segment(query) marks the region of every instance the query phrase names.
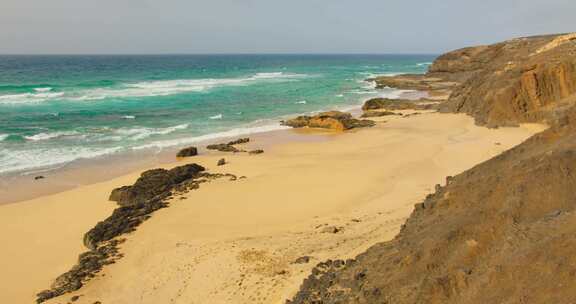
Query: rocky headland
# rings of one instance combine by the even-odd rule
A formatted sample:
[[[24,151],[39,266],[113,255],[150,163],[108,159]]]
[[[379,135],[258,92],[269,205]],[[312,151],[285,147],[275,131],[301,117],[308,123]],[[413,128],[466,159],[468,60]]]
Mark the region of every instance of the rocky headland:
[[[450,177],[422,202],[416,204],[413,212],[398,235],[391,241],[377,244],[355,258],[347,261],[328,261],[318,264],[293,298],[287,304],[381,303],[573,303],[576,299],[576,191],[575,173],[576,167],[576,34],[564,34],[513,39],[492,45],[467,48],[451,52],[439,57],[426,74],[378,78],[374,80],[380,86],[433,91],[450,91],[449,98],[438,105],[439,111],[449,113],[465,113],[474,117],[477,124],[490,127],[509,126],[527,122],[547,123],[550,127],[516,147],[454,177]],[[382,100],[366,103],[365,110],[386,108],[391,101]]]

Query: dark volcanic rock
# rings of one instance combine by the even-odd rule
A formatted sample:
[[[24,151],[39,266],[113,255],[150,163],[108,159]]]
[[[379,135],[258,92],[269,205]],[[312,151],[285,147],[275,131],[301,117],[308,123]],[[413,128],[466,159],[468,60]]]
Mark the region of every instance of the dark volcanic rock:
[[[212,150],[216,150],[222,152],[232,152],[237,153],[235,152],[240,152],[242,151],[238,149],[232,145],[226,144],[212,144],[207,146],[207,149]]]
[[[122,256],[118,252],[118,245],[122,242],[116,238],[122,235],[133,231],[142,223],[149,218],[154,211],[168,206],[168,200],[175,193],[180,193],[198,188],[199,184],[217,178],[228,177],[232,180],[236,180],[236,176],[229,174],[214,174],[204,173],[204,168],[196,164],[189,164],[168,170],[162,169],[155,169],[144,172],[138,180],[131,186],[125,186],[114,190],[109,198],[118,202],[120,206],[114,210],[111,216],[100,222],[84,235],[84,244],[90,251],[84,253],[79,256],[78,263],[69,271],[56,278],[50,290],[41,291],[37,296],[37,304],[47,300],[78,289],[88,280],[93,277],[101,270],[103,266],[112,263]]]
[[[241,138],[236,140],[228,142],[229,143],[212,144],[207,146],[207,149],[212,150],[216,150],[222,152],[235,152],[233,153],[241,152],[245,152],[244,150],[240,150],[233,145],[243,144],[247,143],[251,140],[248,138]]]
[[[114,210],[111,216],[105,220],[100,222],[85,234],[83,242],[86,247],[93,250],[96,249],[99,243],[112,239],[122,234],[131,232],[144,221],[149,218],[150,214],[159,209],[166,207],[167,203],[160,198],[156,198],[140,203],[120,207]]]
[[[322,128],[326,129],[339,130],[341,131],[356,128],[371,127],[375,125],[374,121],[366,120],[362,120],[354,119],[351,114],[337,111],[328,111],[330,112],[325,112],[312,116],[301,116],[282,122],[282,125],[289,126],[295,128],[301,128],[305,127],[312,128]]]
[[[37,176],[33,178],[35,179],[33,180],[38,180],[46,178],[43,176]]]
[[[37,294],[37,303],[41,303],[55,297],[62,295],[66,293],[75,291],[81,288],[85,282],[101,270],[104,265],[112,263],[118,258],[120,257],[117,247],[121,241],[115,240],[107,243],[94,250],[86,252],[80,255],[78,260],[78,264],[69,271],[59,276],[53,283],[50,290],[45,290]]]
[[[113,190],[109,199],[116,202],[121,206],[136,205],[157,197],[161,199],[159,196],[168,194],[168,190],[177,184],[194,177],[199,173],[205,170],[202,166],[195,164],[190,164],[174,168],[170,170],[162,169],[156,169],[145,171],[133,186],[124,186]]]
[[[264,150],[260,149],[255,149],[257,150],[253,150],[249,151],[249,154],[253,155],[260,154],[264,153]]]
[[[188,147],[181,150],[177,153],[177,157],[189,157],[198,155],[198,152],[196,147]]]
[[[226,164],[226,160],[224,158],[220,159],[217,163],[217,166],[222,166]]]
[[[228,145],[232,145],[243,144],[247,143],[251,140],[248,138],[242,138],[232,141],[229,142]]]

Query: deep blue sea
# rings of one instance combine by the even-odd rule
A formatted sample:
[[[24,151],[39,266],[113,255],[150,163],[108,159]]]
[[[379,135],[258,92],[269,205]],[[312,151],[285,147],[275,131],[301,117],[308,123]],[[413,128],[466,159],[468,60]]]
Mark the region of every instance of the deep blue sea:
[[[63,166],[79,159],[94,158],[133,150],[166,148],[219,137],[241,135],[283,128],[277,122],[285,116],[331,109],[349,109],[357,106],[370,97],[382,95],[395,97],[399,92],[393,89],[376,91],[372,85],[364,80],[374,76],[401,73],[423,73],[434,59],[433,55],[174,55],[170,56],[0,56],[0,174],[20,172],[24,173]]]

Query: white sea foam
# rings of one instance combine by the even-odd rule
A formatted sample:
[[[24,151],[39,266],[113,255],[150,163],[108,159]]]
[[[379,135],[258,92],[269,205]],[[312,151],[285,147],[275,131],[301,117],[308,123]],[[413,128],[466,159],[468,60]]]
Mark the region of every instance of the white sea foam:
[[[81,147],[39,148],[35,148],[17,151],[5,149],[0,149],[0,174],[15,172],[30,172],[40,170],[50,170],[61,167],[72,162],[83,159],[92,159],[126,151],[129,149],[137,150],[153,148],[161,148],[197,142],[207,141],[221,138],[241,136],[256,133],[267,132],[276,130],[287,129],[287,127],[281,126],[277,121],[263,120],[250,125],[222,132],[213,133],[195,137],[166,140],[157,141],[132,148],[126,147],[97,148]],[[119,141],[131,136],[136,136],[145,137],[151,134],[166,134],[189,127],[187,124],[164,128],[138,128],[113,130],[109,128],[101,128],[100,132],[112,132],[112,134],[98,137],[101,139],[111,140],[115,137]]]
[[[6,139],[11,135],[7,134],[0,134],[0,141],[4,141]]]
[[[163,148],[199,142],[203,142],[221,138],[243,136],[251,134],[269,132],[278,130],[289,129],[289,127],[282,126],[276,121],[263,120],[252,123],[250,126],[241,127],[226,131],[212,133],[195,137],[167,140],[156,141],[151,143],[132,148],[138,150],[154,148]]]
[[[343,96],[344,98],[344,94],[337,94],[336,97],[342,98]]]
[[[411,90],[402,90],[385,87],[377,92],[378,97],[393,99],[396,99],[401,98],[402,95],[406,93],[413,92],[415,91]]]
[[[148,81],[128,84],[115,88],[99,88],[87,90],[63,92],[53,92],[51,88],[36,88],[34,93],[26,93],[6,95],[0,95],[0,105],[5,104],[25,104],[42,102],[57,99],[76,101],[89,101],[100,100],[110,98],[125,98],[142,97],[165,96],[190,92],[203,92],[217,87],[249,85],[263,81],[291,81],[298,78],[306,77],[309,75],[279,72],[269,72],[267,73],[257,73],[251,76],[234,78],[185,79],[173,80]]]
[[[216,114],[218,115],[211,116],[208,118],[214,120],[218,120],[223,118],[223,115],[221,114]]]
[[[359,74],[369,79],[373,78],[382,77],[388,77],[400,75],[403,73],[395,72],[385,72],[381,73],[367,72],[360,72]]]
[[[130,115],[126,115],[121,117],[124,119],[135,119],[136,117],[137,116]]]
[[[270,72],[266,73],[258,73],[252,77],[255,79],[267,79],[283,77],[290,75],[294,76],[296,74],[286,74],[283,72]]]
[[[135,141],[140,140],[156,135],[164,135],[169,134],[175,132],[179,130],[183,130],[188,128],[190,124],[182,124],[174,126],[163,128],[136,127],[128,128],[121,128],[114,131],[114,135],[107,138],[114,140],[118,135],[122,136],[121,139],[127,139]]]
[[[300,101],[294,102],[297,104],[307,104],[307,101],[305,100]]]
[[[57,98],[64,96],[64,93],[60,92],[40,92],[38,93],[24,93],[18,94],[0,95],[0,105],[5,104],[5,105],[16,104],[23,104],[43,102],[44,101]]]
[[[122,148],[107,148],[93,149],[81,147],[73,148],[54,148],[32,149],[20,151],[13,151],[6,149],[0,149],[0,174],[15,172],[27,171],[58,167],[79,159],[89,159],[103,156],[118,152]]]
[[[99,88],[84,92],[79,96],[69,99],[82,101],[89,100],[99,100],[109,98],[149,97],[156,96],[165,96],[189,92],[203,92],[218,87],[248,85],[260,81],[284,80],[284,81],[307,76],[303,74],[292,74],[280,72],[274,73],[258,73],[252,76],[241,78],[201,79],[191,79],[169,80],[142,82],[124,85],[124,87],[116,89],[106,88]]]
[[[57,138],[75,136],[80,135],[80,133],[76,131],[56,131],[58,132],[53,132],[39,133],[34,135],[28,136],[24,136],[25,139],[32,141],[42,141]]]
[[[425,63],[421,63],[415,64],[418,66],[427,66],[432,65],[432,62],[423,62]]]

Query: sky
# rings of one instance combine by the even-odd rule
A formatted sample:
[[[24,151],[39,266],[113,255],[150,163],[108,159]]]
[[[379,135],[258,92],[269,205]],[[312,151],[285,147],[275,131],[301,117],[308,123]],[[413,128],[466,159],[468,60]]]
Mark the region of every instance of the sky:
[[[132,54],[259,53],[408,53],[435,54],[466,46],[491,43],[520,36],[576,31],[576,0],[333,0],[88,0],[0,0],[0,54]]]

